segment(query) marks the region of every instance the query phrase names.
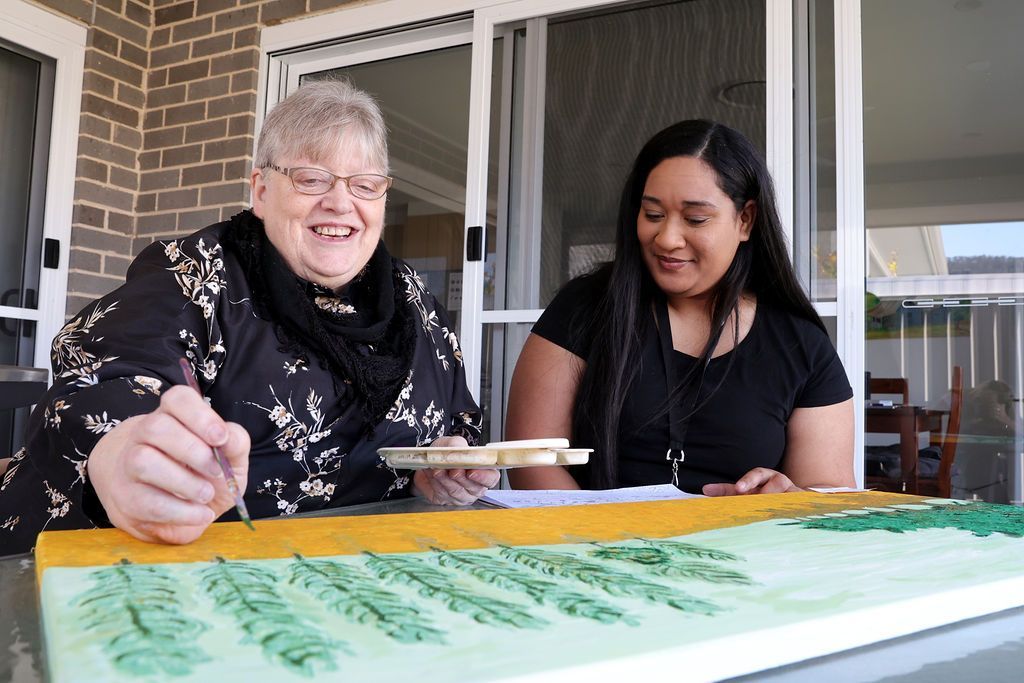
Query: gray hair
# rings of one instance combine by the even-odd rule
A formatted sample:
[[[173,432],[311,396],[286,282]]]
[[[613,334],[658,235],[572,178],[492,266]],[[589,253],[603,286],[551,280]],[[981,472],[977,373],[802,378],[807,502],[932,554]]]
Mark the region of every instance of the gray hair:
[[[320,160],[335,153],[343,140],[361,150],[372,171],[387,174],[389,166],[385,123],[379,107],[372,97],[346,80],[307,81],[272,109],[265,119],[260,133],[253,167],[261,168],[280,163],[280,159],[297,157]]]

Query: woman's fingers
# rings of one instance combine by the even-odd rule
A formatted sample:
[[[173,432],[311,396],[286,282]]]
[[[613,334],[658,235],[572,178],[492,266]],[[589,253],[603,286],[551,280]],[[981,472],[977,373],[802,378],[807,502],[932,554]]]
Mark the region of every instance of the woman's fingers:
[[[139,444],[127,450],[124,457],[124,469],[129,479],[169,493],[180,499],[191,501],[204,505],[210,502],[215,494],[214,483],[198,475],[193,470],[166,456],[164,452],[147,444]]]
[[[128,498],[127,502],[131,509],[133,519],[136,524],[157,524],[190,526],[207,525],[213,521],[214,513],[207,505],[189,502],[168,493],[164,490],[141,484],[133,487],[133,491]]]
[[[766,493],[780,493],[800,490],[787,476],[777,471],[766,468],[754,468],[742,476],[735,484],[723,483],[706,484],[701,491],[706,495],[711,496],[744,495]]]
[[[472,481],[483,486],[485,490],[493,488],[500,482],[500,472],[495,469],[472,469],[466,471],[466,477]]]

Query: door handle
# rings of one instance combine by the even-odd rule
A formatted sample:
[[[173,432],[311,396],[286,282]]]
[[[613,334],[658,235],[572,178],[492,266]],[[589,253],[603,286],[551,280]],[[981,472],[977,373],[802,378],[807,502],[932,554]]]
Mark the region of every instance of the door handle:
[[[0,319],[0,334],[10,337],[17,337],[17,321],[6,318]],[[18,287],[4,291],[0,298],[0,306],[7,306],[12,296],[16,297],[21,291]],[[8,325],[9,321],[13,323],[13,330]]]

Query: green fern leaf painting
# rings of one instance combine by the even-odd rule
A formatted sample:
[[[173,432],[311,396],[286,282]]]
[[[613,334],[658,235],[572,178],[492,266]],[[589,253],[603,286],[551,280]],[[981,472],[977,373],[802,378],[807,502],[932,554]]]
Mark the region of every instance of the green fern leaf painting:
[[[41,599],[50,677],[56,683],[114,681],[302,681],[333,680],[449,683],[529,676],[533,680],[561,680],[597,664],[602,677],[623,678],[686,661],[687,680],[714,680],[755,672],[749,658],[720,656],[748,642],[798,661],[861,644],[865,632],[883,639],[906,634],[909,602],[942,594],[941,604],[970,605],[947,620],[966,618],[1024,604],[1024,510],[1005,506],[912,498],[906,504],[868,494],[843,507],[832,498],[789,494],[741,502],[755,511],[731,524],[706,523],[692,531],[659,537],[648,520],[687,519],[700,503],[713,513],[740,505],[729,501],[680,501],[624,507],[614,513],[563,510],[393,515],[374,518],[373,536],[338,535],[345,540],[318,553],[285,534],[278,554],[241,559],[213,554],[203,561],[139,563],[130,556],[109,566],[49,566],[42,575]],[[498,520],[521,537],[543,517],[562,542],[516,543],[494,532]],[[575,515],[613,522],[601,533],[590,533],[596,524],[560,532]],[[382,551],[376,536],[415,539],[414,550]],[[828,620],[827,639],[800,638],[820,620]],[[462,539],[461,544],[432,536],[438,528]],[[850,581],[856,575],[871,576],[870,582]]]

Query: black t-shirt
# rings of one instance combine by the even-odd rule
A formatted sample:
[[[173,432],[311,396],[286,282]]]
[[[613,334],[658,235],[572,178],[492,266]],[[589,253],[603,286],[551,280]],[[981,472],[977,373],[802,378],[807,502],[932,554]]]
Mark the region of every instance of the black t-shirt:
[[[684,442],[685,458],[679,469],[679,488],[698,494],[705,483],[734,481],[756,466],[778,469],[785,451],[787,421],[795,408],[834,405],[853,396],[846,374],[827,335],[816,324],[759,302],[749,334],[731,351],[710,361],[700,395],[701,406],[691,418]],[[669,444],[668,417],[664,412],[668,386],[655,325],[651,324],[643,339],[638,378],[631,387],[621,416],[619,432],[619,483],[620,487],[671,482],[671,466],[665,455]],[[602,277],[588,277],[571,281],[555,298],[533,328],[533,332],[586,360],[593,345],[603,343],[592,335],[587,323],[602,294]],[[675,350],[676,377],[685,377],[698,359]],[[589,477],[585,467],[573,474],[586,487]],[[589,444],[573,443],[582,448]]]

